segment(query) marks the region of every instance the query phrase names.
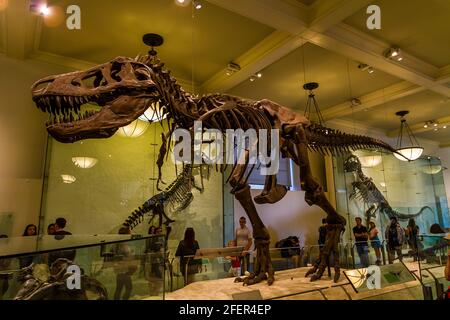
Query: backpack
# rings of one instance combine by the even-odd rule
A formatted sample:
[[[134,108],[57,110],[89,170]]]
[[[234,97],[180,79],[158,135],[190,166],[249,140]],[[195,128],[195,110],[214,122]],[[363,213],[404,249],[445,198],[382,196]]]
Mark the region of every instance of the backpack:
[[[298,237],[292,236],[288,236],[290,237],[281,240],[276,243],[276,248],[285,248],[287,249],[282,249],[280,250],[282,258],[288,258],[295,255],[300,255],[300,251]]]
[[[398,234],[398,230],[397,225],[391,226],[393,225],[389,226],[389,240],[388,238],[389,246],[392,247],[398,247],[402,245],[401,240],[400,242],[401,237],[402,236]]]

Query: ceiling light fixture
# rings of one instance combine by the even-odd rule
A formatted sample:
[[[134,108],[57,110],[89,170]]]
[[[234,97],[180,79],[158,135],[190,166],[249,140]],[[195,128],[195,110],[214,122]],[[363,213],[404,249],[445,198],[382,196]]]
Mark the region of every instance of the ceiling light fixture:
[[[361,165],[362,167],[366,168],[370,168],[378,166],[382,161],[382,157],[379,155],[370,155],[366,156],[358,156],[359,161],[360,159]]]
[[[164,108],[160,106],[159,102],[153,102],[149,108],[138,118],[143,121],[154,122],[158,122],[166,118],[167,114],[164,109]],[[152,33],[148,33],[143,36],[143,43],[150,47],[148,54],[153,57],[157,55],[157,51],[153,48],[161,46],[164,42],[162,35]],[[126,134],[124,131],[122,133]]]
[[[193,1],[194,8],[197,10],[200,10],[202,8],[202,4],[201,2],[197,0],[198,1]]]
[[[87,169],[91,168],[97,164],[98,160],[97,158],[87,157],[72,157],[72,161],[75,166],[79,168]]]
[[[122,127],[117,130],[117,134],[122,137],[132,138],[136,138],[144,134],[149,126],[149,122],[137,119],[126,126]]]
[[[241,70],[241,69],[240,65],[234,62],[229,62],[227,66],[226,73],[226,75],[230,76],[235,73]]]
[[[167,113],[163,112],[162,108],[160,106],[159,102],[155,102],[157,103],[152,103],[152,107],[151,105],[138,119],[143,121],[154,122],[159,122],[166,118],[167,117]]]
[[[76,178],[72,175],[63,174],[62,176],[61,174],[61,176],[63,183],[70,184],[76,181]]]
[[[362,63],[361,62],[358,66],[358,68],[362,71],[366,71],[370,74],[374,73],[374,69],[370,66],[366,64]]]
[[[397,47],[393,47],[388,49],[384,52],[384,57],[391,60],[401,61],[403,60],[403,56],[401,54],[401,50]]]
[[[414,135],[409,126],[406,122],[405,116],[410,112],[408,111],[399,111],[395,114],[400,117],[401,125],[399,135],[397,139],[397,143],[396,148],[397,153],[394,153],[394,156],[398,159],[402,161],[412,161],[418,159],[421,155],[423,151]],[[402,145],[403,140],[403,136],[404,132],[405,132],[409,139],[410,144],[406,146]]]
[[[317,118],[317,122],[321,125],[324,125],[325,122],[317,102],[315,98],[315,95],[313,91],[319,87],[319,84],[315,82],[311,82],[303,85],[303,89],[307,90],[309,91],[308,96],[307,104],[305,109],[304,116],[311,121],[314,122],[311,113],[312,105],[314,105],[314,110]]]
[[[258,79],[261,78],[262,78],[262,74],[263,73],[259,72],[253,75],[248,79],[252,82],[253,82]]]

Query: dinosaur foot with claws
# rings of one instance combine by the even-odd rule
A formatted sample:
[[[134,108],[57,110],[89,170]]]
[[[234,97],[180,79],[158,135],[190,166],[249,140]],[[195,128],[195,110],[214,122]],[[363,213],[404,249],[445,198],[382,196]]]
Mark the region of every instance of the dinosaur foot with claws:
[[[259,283],[262,281],[267,280],[267,285],[272,285],[275,280],[274,277],[274,272],[270,257],[269,250],[269,244],[270,242],[266,240],[256,239],[255,242],[255,246],[257,250],[257,256],[255,266],[255,272],[250,274],[249,276],[236,278],[234,282],[243,282],[243,285],[251,285]]]

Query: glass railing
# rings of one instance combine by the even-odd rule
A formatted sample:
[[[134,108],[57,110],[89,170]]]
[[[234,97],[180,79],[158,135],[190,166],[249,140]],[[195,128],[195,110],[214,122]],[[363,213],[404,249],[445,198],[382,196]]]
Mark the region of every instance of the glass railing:
[[[79,298],[90,299],[117,299],[115,300],[163,299],[166,285],[166,270],[167,262],[165,250],[165,235],[138,237],[131,235],[72,236],[70,235],[58,240],[53,236],[12,238],[0,239],[0,299],[14,299],[18,297],[22,299],[75,299]],[[63,261],[78,266],[81,274],[81,290],[71,290],[67,284],[67,269],[59,266]]]

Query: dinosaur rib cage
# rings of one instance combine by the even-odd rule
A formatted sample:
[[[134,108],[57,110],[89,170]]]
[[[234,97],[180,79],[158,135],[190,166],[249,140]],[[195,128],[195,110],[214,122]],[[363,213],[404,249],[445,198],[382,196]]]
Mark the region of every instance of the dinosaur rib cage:
[[[185,165],[183,170],[172,183],[161,192],[155,195],[144,203],[144,204],[137,209],[133,211],[131,215],[127,218],[123,225],[129,227],[131,230],[142,222],[147,213],[151,216],[149,224],[158,214],[160,218],[159,225],[163,223],[168,225],[174,221],[167,216],[164,211],[164,206],[169,207],[171,212],[174,213],[184,210],[193,200],[193,195],[191,191],[192,187],[192,167],[189,165]],[[161,219],[165,218],[164,223]]]

